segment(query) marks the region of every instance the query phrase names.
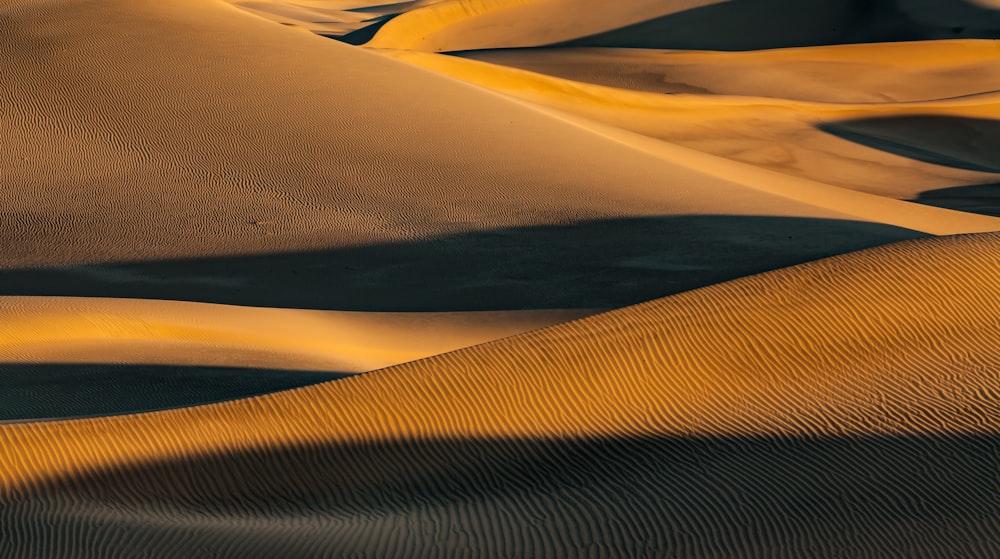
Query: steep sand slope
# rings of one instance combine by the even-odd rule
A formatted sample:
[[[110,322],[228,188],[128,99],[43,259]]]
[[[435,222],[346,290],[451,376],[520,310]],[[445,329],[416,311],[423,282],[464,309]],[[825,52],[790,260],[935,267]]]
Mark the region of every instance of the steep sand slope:
[[[15,0],[0,5],[0,132],[3,143],[0,242],[5,247],[0,294],[165,298],[264,306],[387,311],[599,307],[627,304],[763,270],[915,236],[914,230],[940,234],[996,229],[994,224],[904,204],[864,214],[804,198],[796,188],[748,188],[739,172],[729,176],[710,175],[676,154],[667,157],[608,137],[481,89],[258,18],[220,1],[170,0],[162,2]],[[619,220],[636,225],[612,244],[599,226],[567,228],[572,224],[608,224]],[[652,238],[660,249],[652,257],[619,252]]]
[[[996,5],[974,4],[961,0],[916,0],[856,2],[852,0],[680,0],[632,0],[625,2],[609,2],[602,0],[450,0],[408,11],[385,24],[368,44],[373,47],[434,52],[544,46],[560,43],[583,46],[740,50],[848,43],[951,38],[995,38],[1000,36],[1000,10]]]
[[[794,176],[874,194],[903,199],[915,198],[924,191],[948,187],[1000,182],[1000,93],[992,92],[952,99],[904,103],[824,103],[760,97],[693,94],[662,94],[589,84],[450,56],[408,51],[383,51],[389,55],[535,103],[695,149]]]
[[[242,401],[144,415],[0,426],[0,474],[4,554],[47,557],[157,554],[161,556],[392,555],[448,556],[831,557],[991,556],[999,548],[1000,506],[995,490],[1000,424],[1000,290],[982,288],[1000,283],[1000,233],[905,242],[755,276],[349,379]]]

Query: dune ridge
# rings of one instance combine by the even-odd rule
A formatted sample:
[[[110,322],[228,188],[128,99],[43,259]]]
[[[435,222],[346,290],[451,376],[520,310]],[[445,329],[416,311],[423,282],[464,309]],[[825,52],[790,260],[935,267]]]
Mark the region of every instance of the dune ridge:
[[[740,52],[581,47],[488,50],[454,53],[459,56],[573,80],[626,89],[664,93],[704,93],[842,103],[916,102],[950,98],[988,92],[1000,86],[1000,46],[994,40],[960,40],[916,41],[773,49]]]
[[[450,313],[374,313],[255,308],[173,301],[149,301],[129,299],[46,297],[0,297],[0,363],[135,363],[177,365],[203,365],[325,371],[343,373],[362,372],[457,349],[590,314],[595,311],[569,310]]]
[[[922,191],[954,185],[985,184],[1000,181],[996,129],[1000,124],[1000,97],[993,92],[920,102],[872,103],[834,103],[735,95],[681,93],[668,95],[583,83],[541,74],[442,55],[409,51],[384,51],[387,55],[539,105],[633,132],[799,178],[898,199],[914,199]],[[901,146],[913,145],[909,151],[885,150],[880,136],[894,138]],[[728,175],[749,184],[750,171],[740,173],[730,165]],[[861,127],[863,133],[852,137],[838,130]],[[671,160],[683,164],[688,159],[677,155]],[[911,155],[916,152],[927,154],[916,161]],[[891,125],[911,120],[912,126]],[[713,169],[703,164],[699,169]]]
[[[986,515],[908,545],[923,553],[990,548],[997,543],[986,530],[1000,521],[995,501],[987,494],[948,493],[942,483],[968,489],[989,482],[989,449],[997,445],[1000,302],[995,291],[978,289],[999,282],[1000,234],[981,234],[909,241],[770,272],[338,381],[232,402],[148,414],[0,426],[3,498],[26,518],[73,518],[88,546],[125,545],[130,551],[152,548],[168,534],[182,534],[230,554],[246,536],[257,543],[304,537],[310,552],[394,552],[367,538],[403,518],[433,526],[458,526],[453,507],[475,494],[483,501],[471,509],[472,521],[489,523],[459,548],[500,556],[519,541],[508,534],[529,522],[500,512],[516,498],[554,516],[557,538],[535,551],[544,556],[563,556],[578,540],[597,546],[591,555],[606,556],[618,541],[635,546],[637,533],[665,535],[666,525],[644,525],[622,534],[606,527],[617,520],[648,518],[643,491],[693,504],[709,496],[685,494],[653,465],[687,445],[704,450],[696,456],[725,470],[733,449],[749,443],[751,464],[764,468],[827,439],[836,450],[805,482],[779,490],[765,477],[780,502],[801,498],[816,476],[851,475],[857,458],[890,472],[910,470],[901,460],[918,455],[925,470],[917,477],[931,509],[898,504],[888,496],[867,497],[865,507],[836,506],[839,487],[820,482],[815,506],[836,508],[833,532],[796,520],[800,535],[827,554],[843,542],[842,529],[852,530],[859,546],[904,540],[942,508],[972,507]],[[601,512],[576,500],[543,497],[558,481],[548,469],[517,469],[527,484],[516,492],[483,492],[497,480],[477,460],[509,453],[541,462],[600,456],[628,468],[621,483],[588,482],[572,491],[586,503],[619,502],[622,508]],[[718,534],[736,529],[737,542],[723,536],[718,554],[746,540],[738,520],[717,517],[691,535],[695,552]],[[413,545],[434,557],[448,554],[439,539],[399,530],[390,545]],[[706,479],[703,468],[678,470],[704,492],[736,485],[740,476]],[[269,525],[276,506],[300,518],[289,531],[271,531],[272,541],[248,535]],[[400,517],[371,511],[386,483],[398,484]],[[125,518],[114,511],[152,520],[152,526],[101,528],[91,523]],[[780,530],[781,509],[755,510],[763,533]],[[965,453],[968,469],[957,477],[945,473],[951,451]],[[437,494],[439,467],[460,476],[460,485]],[[19,525],[28,535],[48,533],[37,521]],[[566,464],[591,480],[595,465]],[[646,465],[631,463],[612,449],[628,449]],[[428,498],[445,517],[418,511]],[[396,459],[425,469],[402,474]],[[908,483],[893,473],[879,487]],[[266,514],[252,518],[236,512],[246,507]],[[582,535],[572,526],[605,527]],[[367,518],[360,526],[348,519],[358,513]],[[343,541],[322,534],[355,534]],[[143,489],[127,479],[139,474]],[[341,467],[349,470],[319,482]]]
[[[15,124],[0,131],[9,156],[0,163],[6,182],[19,187],[0,191],[9,218],[0,233],[8,249],[3,268],[46,267],[219,255],[274,253],[410,240],[470,231],[635,216],[730,213],[843,218],[839,214],[747,192],[734,181],[717,180],[636,151],[471,86],[367,52],[275,25],[219,1],[172,0],[157,4],[68,2],[57,10],[26,1],[5,5],[3,58],[3,118]],[[123,60],[111,65],[101,55],[113,44],[133,45]],[[699,196],[669,185],[699,185]],[[345,69],[337,74],[315,70],[333,65]],[[176,76],[204,85],[189,89]],[[122,64],[135,70],[124,76],[117,71]],[[449,119],[442,121],[442,103],[447,104]]]
[[[451,0],[406,11],[379,29],[367,45],[372,47],[438,52],[561,45],[578,46],[660,48],[745,51],[772,48],[908,40],[970,38],[997,38],[1000,34],[1000,13],[995,5],[972,4],[959,0],[935,0],[855,3],[849,0],[819,0],[805,3],[788,0],[680,0],[668,3],[648,0],[612,3],[592,0]]]

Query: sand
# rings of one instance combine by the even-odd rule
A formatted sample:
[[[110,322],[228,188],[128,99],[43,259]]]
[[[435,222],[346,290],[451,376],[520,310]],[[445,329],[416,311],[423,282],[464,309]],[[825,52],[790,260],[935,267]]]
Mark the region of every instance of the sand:
[[[717,88],[727,93],[672,93],[644,91],[641,85],[629,82],[616,87],[579,82],[513,68],[489,66],[449,56],[393,50],[388,55],[455,76],[528,101],[711,154],[810,180],[897,199],[917,199],[921,193],[957,185],[991,184],[1000,182],[1000,148],[994,128],[1000,113],[1000,96],[995,91],[957,90],[942,93],[960,95],[921,101],[866,101],[834,102],[803,100],[778,80],[771,90],[760,86],[746,90]],[[891,72],[890,63],[902,66],[900,52],[915,58],[932,47],[926,43],[900,43],[881,51],[868,45],[866,60],[884,77],[917,86],[949,79],[948,83],[1000,86],[1000,69],[995,41],[948,42],[936,48],[939,53],[957,52],[955,57],[939,71],[909,68],[899,72]],[[856,69],[839,61],[841,51],[858,57],[861,47],[850,45],[767,51],[760,56],[760,64],[781,68],[785,76],[806,76],[798,82],[807,84],[816,67],[835,66],[837,71],[817,79],[850,84],[846,76],[857,76]],[[698,61],[698,71],[727,83],[732,77],[731,66]],[[648,59],[662,61],[698,59],[700,54],[644,51]],[[870,92],[881,92],[879,84],[859,79],[856,86]],[[789,65],[788,59],[815,57],[820,61],[798,67]],[[508,50],[469,57],[503,61]],[[981,64],[969,64],[960,56],[972,50]],[[595,56],[616,57],[622,51],[598,52]],[[573,63],[567,61],[552,72],[559,75]],[[984,69],[986,52],[992,56]],[[700,53],[701,60],[716,56]],[[790,99],[779,96],[790,90]],[[935,88],[923,88],[925,96]],[[542,61],[552,56],[541,53]],[[585,61],[592,55],[584,50]]]
[[[0,557],[991,557],[1000,554],[1000,461],[1000,4],[992,0],[817,1],[422,0],[387,4],[368,0],[0,0]]]
[[[792,557],[804,552],[832,556],[846,548],[873,555],[987,555],[996,546],[997,501],[991,488],[995,478],[1000,354],[997,291],[978,288],[999,281],[1000,236],[988,235],[917,240],[754,276],[353,378],[231,403],[130,416],[0,426],[5,524],[17,522],[19,539],[5,541],[6,554],[72,554],[59,527],[75,526],[81,547],[176,556],[213,552],[228,556],[363,554],[568,556],[582,543],[597,555],[684,556],[764,554],[774,545]]]

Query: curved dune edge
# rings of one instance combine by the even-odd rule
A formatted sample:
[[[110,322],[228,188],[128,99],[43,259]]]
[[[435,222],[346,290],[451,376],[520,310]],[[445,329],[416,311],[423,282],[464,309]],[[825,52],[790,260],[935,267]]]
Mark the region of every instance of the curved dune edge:
[[[686,0],[666,3],[659,0],[634,0],[628,3],[570,0],[448,0],[406,12],[384,26],[367,45],[376,48],[388,48],[432,52],[503,48],[532,47],[552,44],[588,36],[701,6],[717,4],[720,0]]]
[[[877,42],[911,36],[937,38],[964,36],[967,26],[974,36],[994,37],[998,19],[995,6],[979,4],[979,8],[950,0],[927,0],[869,7],[842,0],[813,0],[805,10],[800,2],[734,0],[631,0],[627,2],[608,2],[601,0],[449,0],[407,11],[377,31],[370,46],[434,52],[504,48],[536,47],[561,43],[594,46],[666,47],[707,48],[726,50],[746,50],[844,42]]]
[[[988,183],[997,179],[998,174],[959,172],[862,147],[850,146],[844,157],[831,156],[849,142],[815,129],[823,124],[914,116],[994,121],[1000,113],[1000,94],[992,93],[929,102],[881,104],[838,104],[738,96],[677,94],[671,95],[626,90],[578,82],[464,58],[412,51],[378,51],[386,55],[512,97],[601,134],[682,165],[753,188],[834,210],[849,216],[939,234],[997,231],[997,218],[953,212],[942,214],[925,207],[888,199],[884,194],[895,194],[900,198],[914,198],[922,189],[909,181],[938,185]],[[825,176],[842,164],[857,165],[852,156],[864,155],[863,168],[878,178],[840,187],[826,182]],[[972,157],[993,161],[997,147],[990,134],[967,133],[961,149],[969,150]],[[772,161],[778,152],[779,159],[805,157],[821,158],[809,168],[797,170]],[[954,148],[955,139],[946,136],[936,143],[945,153]],[[805,133],[817,137],[803,154],[799,153]],[[910,180],[894,177],[893,173],[909,173]],[[769,132],[758,138],[762,121]],[[658,145],[640,137],[662,140]]]
[[[374,313],[261,308],[172,301],[96,298],[46,297],[0,297],[0,363],[90,363],[190,365],[328,371],[343,373],[367,371],[446,352],[581,317],[598,311],[564,310],[431,313]]]
[[[473,51],[457,53],[462,57],[571,80],[631,90],[671,94],[692,93],[762,97],[833,103],[873,103],[930,101],[988,92],[1000,86],[995,78],[1000,78],[1000,43],[991,40],[963,39],[889,43],[833,45],[736,52],[662,50],[589,47],[572,47]]]
[[[0,161],[0,173],[18,189],[0,190],[0,200],[11,215],[0,232],[6,247],[4,269],[50,268],[98,263],[150,261],[323,250],[408,242],[478,231],[563,224],[592,220],[672,215],[752,215],[844,219],[844,215],[761,193],[689,166],[680,166],[552,118],[507,97],[359,49],[273,24],[218,0],[150,2],[116,0],[100,11],[85,2],[20,2],[5,8],[11,37],[0,45],[6,79],[0,81],[3,112],[16,126],[0,128],[0,140],[14,156]],[[225,283],[235,278],[199,278],[198,271],[170,270],[161,279]],[[113,64],[105,55],[121,43],[131,45]]]
[[[348,379],[240,401],[140,415],[0,426],[0,489],[9,494],[49,479],[160,460],[296,445],[355,444],[424,439],[679,436],[968,435],[999,433],[1000,291],[982,287],[1000,284],[1000,233],[914,240],[753,276]]]

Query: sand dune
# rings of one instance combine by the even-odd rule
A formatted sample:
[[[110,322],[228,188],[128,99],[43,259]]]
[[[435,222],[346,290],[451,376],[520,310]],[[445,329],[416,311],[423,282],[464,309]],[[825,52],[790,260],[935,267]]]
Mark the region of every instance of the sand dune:
[[[1000,151],[1000,93],[990,92],[950,99],[903,103],[827,103],[737,95],[695,94],[662,94],[590,84],[448,56],[408,51],[387,51],[388,55],[539,104],[687,147],[810,180],[899,199],[914,199],[922,192],[946,187],[1000,182],[997,155]],[[881,55],[887,59],[899,48],[893,47]]]
[[[593,312],[556,310],[455,313],[371,313],[255,308],[171,301],[50,297],[1,297],[0,302],[0,363],[128,363],[246,367],[357,373],[409,361],[585,316]]]
[[[984,40],[950,40],[846,45],[780,49],[746,52],[689,51],[611,48],[573,48],[488,50],[459,53],[464,57],[568,79],[619,88],[658,93],[699,93],[786,99],[838,103],[920,102],[991,92],[1000,88],[1000,43]]]
[[[702,0],[606,2],[599,0],[449,0],[407,11],[382,27],[368,44],[373,47],[437,52],[555,45],[723,50],[745,50],[833,44],[927,39],[990,38],[1000,37],[1000,16],[996,5],[967,2],[963,0],[905,0],[897,2],[853,2],[849,0],[817,0],[806,2],[791,0]]]
[[[584,316],[588,311],[519,311],[455,313],[366,313],[237,307],[173,301],[50,297],[0,297],[0,421],[128,413],[200,404],[272,392],[320,382],[438,354]]]
[[[0,0],[0,558],[206,557],[1000,557],[1000,88],[998,0],[626,0]]]
[[[173,0],[161,3],[117,2],[100,9],[88,2],[4,4],[2,99],[3,120],[15,124],[0,131],[7,156],[0,163],[7,189],[0,191],[6,215],[0,233],[5,250],[0,285],[6,295],[132,297],[339,310],[493,310],[527,308],[589,308],[631,303],[756,272],[915,236],[884,225],[939,234],[996,229],[996,222],[900,203],[884,211],[851,211],[802,197],[794,188],[761,189],[759,177],[745,183],[741,170],[721,176],[691,165],[686,155],[654,153],[476,87],[262,19],[220,2]],[[621,220],[671,217],[750,216],[790,218],[791,236],[807,240],[774,248],[773,236],[729,219],[703,219],[692,242],[665,244],[652,263],[603,261],[595,274],[589,259],[555,251],[534,240],[526,252],[519,230]],[[574,281],[546,285],[535,303],[523,299],[546,266],[565,270]],[[569,284],[612,297],[595,300],[564,297]],[[484,238],[501,239],[497,251],[474,252]],[[838,235],[813,235],[814,224],[834,223]],[[688,270],[675,289],[665,268]],[[112,62],[105,55],[114,45],[132,45]],[[450,274],[471,275],[456,286],[440,280]],[[690,251],[710,258],[708,267],[685,258]],[[658,228],[660,237],[676,234],[673,228]],[[406,254],[415,245],[421,258]]]
[[[20,538],[3,542],[7,553],[87,556],[114,550],[140,555],[176,539],[170,552],[265,556],[286,545],[295,554],[453,554],[562,556],[584,544],[594,556],[633,551],[637,556],[762,554],[779,540],[784,554],[834,554],[845,546],[865,555],[980,555],[995,547],[997,503],[990,488],[995,475],[1000,299],[979,287],[999,282],[1000,237],[994,234],[912,241],[771,272],[345,380],[231,403],[132,416],[0,426],[5,525],[17,527]],[[73,550],[42,546],[71,524],[75,532]]]

